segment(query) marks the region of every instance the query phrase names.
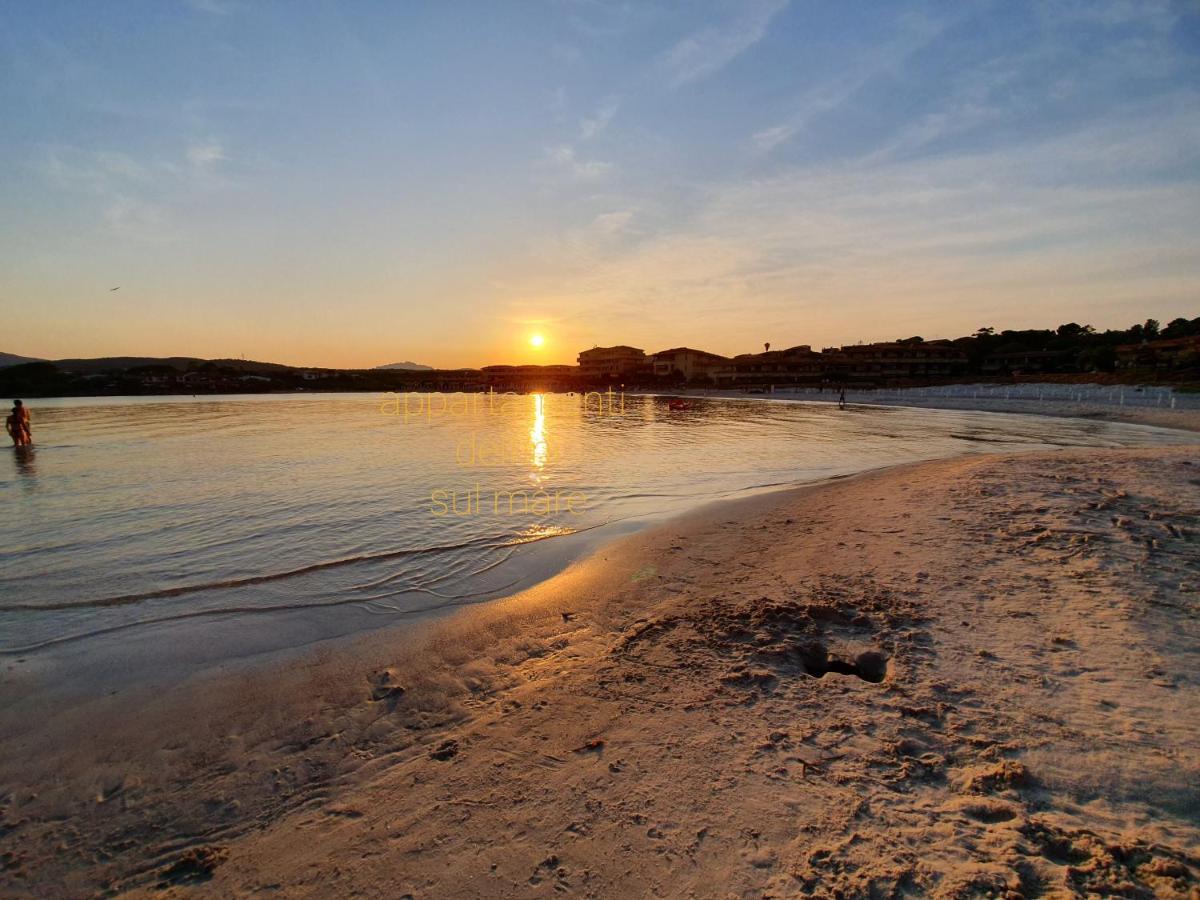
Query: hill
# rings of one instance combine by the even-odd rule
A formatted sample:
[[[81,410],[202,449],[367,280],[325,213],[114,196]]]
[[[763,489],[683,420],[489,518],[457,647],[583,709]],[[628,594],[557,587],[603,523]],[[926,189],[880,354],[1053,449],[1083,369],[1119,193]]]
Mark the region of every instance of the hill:
[[[27,357],[9,353],[0,352],[0,368],[24,364],[27,363],[44,361],[39,358]]]
[[[58,368],[65,371],[86,374],[93,374],[120,371],[135,367],[158,366],[165,366],[182,371],[206,361],[202,359],[189,357],[102,357],[94,358],[62,359],[53,361]]]
[[[416,363],[409,361],[383,365],[375,367],[376,369],[387,370],[427,371],[434,371],[433,367]]]
[[[248,373],[260,373],[293,371],[295,367],[280,364],[228,358],[208,360],[194,357],[103,357],[53,360],[54,364],[61,370],[79,374],[97,374],[118,372],[130,369],[151,367],[168,368],[182,372],[208,365],[233,369]]]

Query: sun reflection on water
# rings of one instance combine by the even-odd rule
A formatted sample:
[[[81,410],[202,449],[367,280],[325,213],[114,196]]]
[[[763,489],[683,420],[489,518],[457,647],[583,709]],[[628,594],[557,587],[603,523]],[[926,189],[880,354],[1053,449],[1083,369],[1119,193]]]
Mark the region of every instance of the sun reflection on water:
[[[562,525],[542,523],[530,525],[505,542],[509,545],[516,545],[534,542],[548,538],[563,536],[575,533],[576,529]]]
[[[530,438],[532,445],[532,464],[536,470],[540,471],[545,467],[548,455],[546,438],[544,404],[545,399],[543,394],[534,394],[534,419],[530,434]]]

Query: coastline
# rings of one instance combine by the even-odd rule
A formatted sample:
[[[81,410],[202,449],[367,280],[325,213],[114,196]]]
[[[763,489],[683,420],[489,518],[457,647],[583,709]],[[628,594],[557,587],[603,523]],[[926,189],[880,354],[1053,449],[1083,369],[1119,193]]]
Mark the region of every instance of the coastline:
[[[1200,430],[1200,410],[1106,405],[1055,400],[1034,400],[951,397],[906,397],[897,399],[865,392],[849,393],[847,401],[850,406],[873,406],[1024,414],[1073,419],[1084,419],[1196,432]],[[654,395],[666,397],[759,400],[794,403],[837,404],[837,394],[832,390],[823,396],[807,394],[791,395],[782,391],[778,394],[746,394],[736,389],[684,389],[670,391],[628,392],[631,396],[637,394]]]
[[[1192,538],[1200,500],[1193,450],[1184,447],[1141,451],[1090,451],[963,457],[901,466],[709,506],[603,548],[529,591],[442,619],[420,635],[370,634],[264,670],[198,679],[166,696],[131,691],[46,724],[43,733],[0,743],[6,785],[1,883],[9,892],[139,890],[162,882],[222,895],[274,885],[299,896],[338,893],[523,896],[565,886],[604,896],[657,885],[666,893],[799,892],[807,885],[849,892],[903,885],[950,896],[973,885],[998,891],[1125,883],[1169,894],[1195,884],[1197,763],[1188,747],[1200,724],[1200,689],[1187,658],[1196,637]],[[1132,868],[1115,847],[1141,847]]]

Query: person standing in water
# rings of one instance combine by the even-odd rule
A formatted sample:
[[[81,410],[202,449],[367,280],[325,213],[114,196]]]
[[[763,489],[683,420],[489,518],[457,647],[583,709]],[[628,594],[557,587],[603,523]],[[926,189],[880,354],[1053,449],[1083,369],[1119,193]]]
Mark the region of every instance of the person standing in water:
[[[13,441],[14,446],[20,447],[32,445],[32,441],[29,412],[24,406],[21,400],[16,399],[11,413],[6,420],[6,429]]]

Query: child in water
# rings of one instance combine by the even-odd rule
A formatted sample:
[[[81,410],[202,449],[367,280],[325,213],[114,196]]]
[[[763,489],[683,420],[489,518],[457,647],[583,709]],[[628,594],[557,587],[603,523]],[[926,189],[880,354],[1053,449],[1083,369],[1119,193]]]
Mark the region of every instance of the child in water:
[[[15,446],[19,447],[31,445],[32,443],[29,412],[24,406],[21,400],[16,399],[11,413],[6,419],[6,430],[12,439]]]

